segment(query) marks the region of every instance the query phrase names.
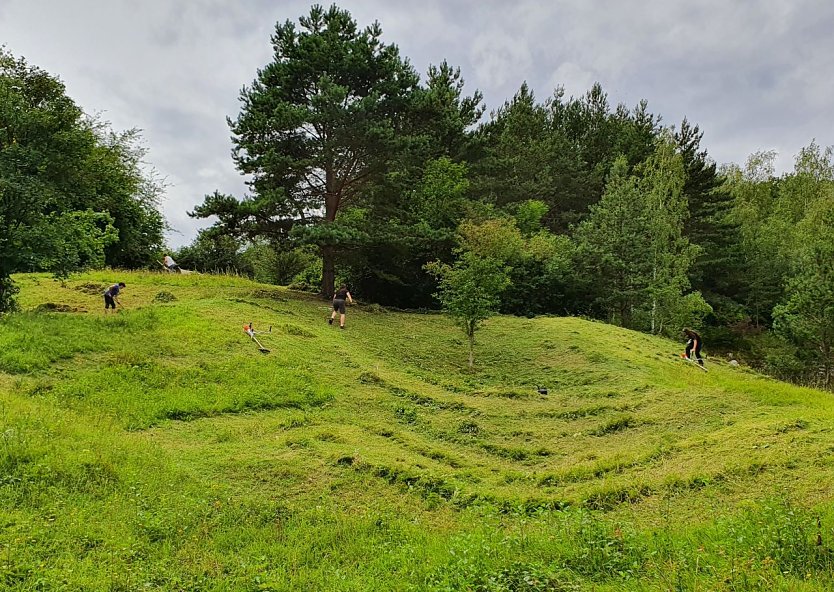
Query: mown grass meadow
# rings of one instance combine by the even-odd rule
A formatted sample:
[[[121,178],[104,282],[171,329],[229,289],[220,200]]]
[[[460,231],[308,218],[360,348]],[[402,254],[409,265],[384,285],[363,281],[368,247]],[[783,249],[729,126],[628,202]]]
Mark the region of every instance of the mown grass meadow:
[[[681,344],[575,318],[494,318],[479,332],[474,372],[468,370],[465,338],[443,315],[394,312],[362,305],[349,308],[345,332],[326,324],[327,302],[237,277],[97,272],[71,278],[64,286],[46,275],[20,275],[22,313],[0,319],[0,588],[15,590],[824,590],[834,588],[831,553],[834,548],[832,395],[791,386],[710,360],[707,374],[677,359]],[[124,312],[105,317],[100,294],[109,282],[125,280]],[[248,321],[273,333],[260,337],[271,354],[261,355],[241,330]]]

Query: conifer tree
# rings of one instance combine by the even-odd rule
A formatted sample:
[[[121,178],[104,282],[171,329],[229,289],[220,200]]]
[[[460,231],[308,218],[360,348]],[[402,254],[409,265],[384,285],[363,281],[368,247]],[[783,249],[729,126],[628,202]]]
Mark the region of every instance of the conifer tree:
[[[615,161],[603,198],[592,207],[589,216],[579,227],[576,234],[578,265],[595,303],[611,321],[629,327],[642,328],[658,333],[664,330],[667,319],[675,317],[683,294],[689,287],[687,272],[697,251],[681,233],[688,213],[681,192],[684,177],[682,161],[669,139],[663,138],[657,141],[655,154],[629,174],[627,159],[623,155]]]
[[[210,196],[193,213],[200,218],[222,213],[227,230],[238,234],[283,239],[294,226],[301,239],[319,245],[323,266],[321,293],[330,297],[334,288],[336,247],[351,239],[349,229],[340,228],[336,218],[349,205],[358,201],[373,181],[386,171],[386,163],[397,150],[402,120],[418,78],[411,66],[400,57],[397,47],[381,42],[381,27],[377,22],[361,30],[348,12],[332,5],[328,10],[314,4],[307,16],[300,17],[298,26],[289,20],[276,26],[272,39],[273,60],[259,71],[254,83],[241,91],[241,111],[237,118],[228,122],[233,133],[234,159],[240,171],[251,176],[252,196],[241,201],[217,194]]]

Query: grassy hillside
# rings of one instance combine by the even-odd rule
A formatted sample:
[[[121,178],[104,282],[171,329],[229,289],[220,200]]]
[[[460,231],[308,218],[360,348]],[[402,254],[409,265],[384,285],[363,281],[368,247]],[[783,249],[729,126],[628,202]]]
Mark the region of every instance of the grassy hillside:
[[[575,318],[494,318],[478,335],[475,372],[468,371],[464,337],[444,316],[392,313],[372,307],[350,307],[345,332],[327,324],[327,302],[237,278],[127,273],[90,273],[62,285],[45,275],[18,276],[24,313],[0,320],[0,589],[26,590],[832,590],[834,405],[830,394],[790,386],[709,360],[709,374],[677,358],[681,344]],[[122,314],[104,316],[101,294],[108,282],[126,281]],[[241,331],[247,321],[273,333],[261,337],[271,353],[263,356]]]

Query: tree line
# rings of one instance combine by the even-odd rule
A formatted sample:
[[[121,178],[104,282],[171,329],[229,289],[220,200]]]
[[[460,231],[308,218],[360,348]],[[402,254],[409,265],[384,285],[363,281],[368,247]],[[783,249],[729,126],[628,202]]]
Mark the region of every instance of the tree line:
[[[460,320],[472,344],[478,323],[492,311],[520,315],[554,314],[581,315],[656,334],[677,335],[687,324],[701,328],[713,353],[730,351],[778,377],[830,385],[834,329],[834,286],[830,283],[828,250],[834,247],[825,226],[834,203],[832,153],[812,143],[798,155],[794,172],[776,176],[773,153],[754,154],[745,166],[718,167],[701,145],[702,130],[686,120],[669,127],[642,102],[633,107],[612,104],[598,83],[581,97],[566,97],[562,87],[541,102],[524,83],[515,95],[487,116],[480,92],[465,93],[461,70],[443,61],[421,78],[395,45],[382,43],[379,23],[361,29],[346,10],[316,6],[297,21],[278,22],[272,36],[273,58],[241,92],[239,116],[229,120],[235,163],[251,180],[247,197],[211,194],[191,214],[197,217],[217,216],[218,222],[179,254],[191,265],[210,267],[219,259],[227,266],[332,295],[335,281],[348,283],[355,294],[384,305],[405,308],[444,307]]]
[[[780,378],[830,386],[834,332],[834,288],[830,271],[834,242],[827,230],[834,206],[834,160],[831,149],[812,143],[797,155],[794,170],[777,176],[772,152],[756,153],[745,164],[718,167],[701,145],[703,131],[687,120],[668,126],[642,101],[634,106],[612,105],[599,83],[582,96],[567,96],[560,87],[542,101],[523,83],[515,95],[488,114],[480,92],[465,93],[462,71],[444,61],[420,75],[394,44],[384,43],[379,23],[361,28],[346,10],[315,5],[302,18],[277,23],[272,38],[273,57],[240,93],[240,112],[229,120],[235,166],[250,179],[248,195],[208,194],[190,215],[217,221],[176,254],[182,265],[200,270],[237,271],[264,281],[314,290],[329,298],[336,283],[346,282],[354,295],[386,306],[410,309],[443,307],[461,321],[472,345],[478,324],[491,313],[580,315],[655,334],[678,335],[683,326],[700,327],[712,354],[728,352]],[[71,128],[118,164],[82,176],[79,163],[101,162],[62,148],[60,161],[76,172],[25,177],[7,139],[0,141],[3,208],[18,195],[38,195],[24,215],[0,213],[0,221],[38,219],[28,235],[63,241],[72,257],[47,257],[55,248],[17,250],[0,236],[0,280],[18,270],[58,268],[57,260],[140,267],[160,242],[162,223],[154,204],[160,190],[136,168],[135,136],[105,133],[71,104]],[[5,54],[2,93],[16,92],[13,71],[29,71]],[[82,243],[53,229],[84,226],[98,242],[84,251]],[[102,184],[86,193],[68,190],[73,174]],[[135,214],[133,222],[114,206],[116,189]],[[64,211],[75,215],[72,225],[58,222]],[[105,176],[104,171],[127,171],[118,179]],[[3,101],[4,119],[13,114]]]

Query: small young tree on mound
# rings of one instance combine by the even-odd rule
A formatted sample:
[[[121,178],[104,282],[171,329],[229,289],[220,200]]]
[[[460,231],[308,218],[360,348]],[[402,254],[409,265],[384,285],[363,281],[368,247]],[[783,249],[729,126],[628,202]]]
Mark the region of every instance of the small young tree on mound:
[[[525,249],[524,240],[514,221],[510,219],[495,218],[478,222],[464,221],[458,229],[461,246],[455,251],[459,258],[452,266],[436,261],[426,265],[425,269],[439,280],[439,290],[435,295],[440,301],[445,312],[449,315],[465,330],[469,343],[469,368],[474,367],[474,336],[481,322],[498,312],[501,294],[510,283],[508,261]]]
[[[498,259],[480,257],[476,253],[466,252],[452,266],[436,261],[428,264],[424,267],[439,280],[439,290],[435,295],[440,301],[444,310],[466,333],[469,344],[469,368],[474,367],[474,343],[475,333],[482,321],[497,313],[500,303],[500,293],[509,285],[508,270]]]

